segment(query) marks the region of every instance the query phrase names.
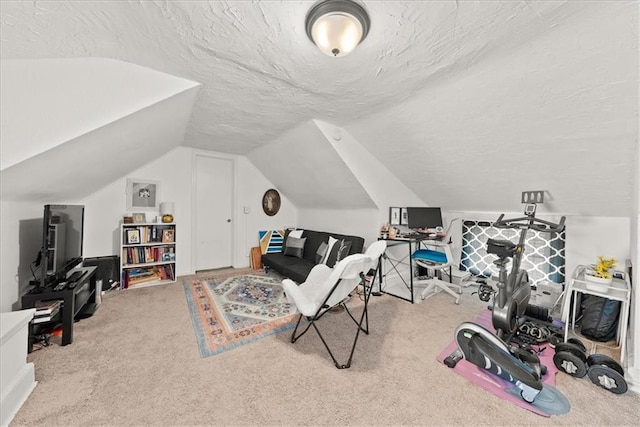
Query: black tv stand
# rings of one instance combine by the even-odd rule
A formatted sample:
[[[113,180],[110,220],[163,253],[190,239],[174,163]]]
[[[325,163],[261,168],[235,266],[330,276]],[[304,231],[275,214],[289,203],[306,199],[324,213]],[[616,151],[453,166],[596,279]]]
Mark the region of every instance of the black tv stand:
[[[52,284],[45,288],[41,288],[41,292],[35,293],[35,289],[26,294],[22,298],[22,309],[33,308],[37,300],[62,300],[61,314],[62,326],[62,340],[61,345],[67,345],[73,343],[73,325],[75,317],[88,317],[87,312],[91,312],[95,311],[95,292],[99,292],[96,287],[96,267],[93,266],[89,267],[79,267],[69,271],[69,276],[76,271],[84,271],[85,273],[77,283],[75,287],[71,289],[67,287],[58,291],[54,290],[56,284]],[[31,352],[33,348],[33,322],[30,322],[29,335],[28,351]],[[82,310],[88,305],[94,305],[91,311],[91,307],[87,307],[87,311]]]

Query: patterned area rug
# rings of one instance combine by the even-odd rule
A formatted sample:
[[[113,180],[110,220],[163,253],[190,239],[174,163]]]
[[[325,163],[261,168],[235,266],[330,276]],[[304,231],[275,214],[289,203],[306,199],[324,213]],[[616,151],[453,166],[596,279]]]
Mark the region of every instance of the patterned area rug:
[[[192,320],[201,357],[208,357],[291,329],[295,326],[296,308],[287,302],[281,285],[282,277],[272,273],[267,274],[253,270],[239,270],[220,274],[210,273],[184,277],[182,281]]]

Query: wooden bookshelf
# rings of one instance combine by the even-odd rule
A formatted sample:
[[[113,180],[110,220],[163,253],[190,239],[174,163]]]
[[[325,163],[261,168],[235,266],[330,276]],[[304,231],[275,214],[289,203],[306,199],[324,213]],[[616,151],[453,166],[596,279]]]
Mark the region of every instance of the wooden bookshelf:
[[[121,282],[121,288],[125,289],[136,288],[172,283],[176,282],[176,223],[122,223],[121,228],[121,264],[120,268]]]

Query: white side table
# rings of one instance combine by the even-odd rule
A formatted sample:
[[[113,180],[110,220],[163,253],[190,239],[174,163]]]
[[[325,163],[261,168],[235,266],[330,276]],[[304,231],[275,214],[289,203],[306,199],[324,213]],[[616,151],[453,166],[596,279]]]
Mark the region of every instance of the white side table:
[[[627,274],[621,271],[615,271],[614,274],[623,278],[614,278],[609,286],[602,290],[598,290],[588,289],[586,281],[584,276],[587,266],[581,264],[575,270],[568,283],[563,304],[562,319],[565,323],[565,333],[564,340],[567,341],[570,328],[575,334],[575,328],[576,314],[578,302],[578,294],[584,294],[593,295],[606,298],[610,300],[616,300],[621,302],[616,340],[616,344],[620,349],[620,363],[624,368],[624,364],[626,353],[626,342],[630,305],[631,287]],[[569,317],[569,311],[571,311],[571,317]]]
[[[28,326],[34,315],[36,309],[28,309],[12,312],[0,313],[0,359],[1,363],[0,388],[1,395],[0,404],[0,426],[8,425],[36,385],[33,363],[27,363]]]

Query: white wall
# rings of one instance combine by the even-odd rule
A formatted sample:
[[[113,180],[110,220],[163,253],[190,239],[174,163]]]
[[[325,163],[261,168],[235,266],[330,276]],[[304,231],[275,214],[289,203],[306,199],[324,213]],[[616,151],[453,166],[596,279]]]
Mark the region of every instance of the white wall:
[[[343,160],[378,207],[378,231],[382,224],[388,223],[389,217],[389,207],[394,206],[404,207],[409,206],[424,206],[424,202],[393,174],[376,158],[368,151],[350,134],[344,129],[316,119],[315,123]]]
[[[262,206],[262,198],[265,192],[272,187],[278,190],[245,156],[237,156],[237,166],[236,218],[236,250],[234,267],[249,266],[249,249],[259,245],[258,231],[265,230],[281,230],[287,227],[296,226],[298,221],[298,212],[296,208],[285,195],[280,192],[281,200],[281,208],[275,216],[269,216],[264,213]],[[249,214],[244,214],[244,207],[249,207]]]
[[[314,120],[314,122],[368,195],[378,208],[372,209],[334,209],[330,206],[314,208],[300,208],[299,213],[299,227],[317,230],[334,232],[342,234],[357,235],[365,238],[365,248],[378,238],[380,227],[389,221],[389,206],[425,206],[423,202],[410,190],[377,159],[364,149],[361,144],[344,129],[319,120]]]
[[[97,192],[81,202],[86,205],[85,224],[86,229],[85,248],[85,257],[101,256],[119,253],[119,227],[123,214],[127,212],[125,194],[127,178],[136,178],[160,181],[160,201],[171,201],[175,203],[174,217],[177,224],[176,258],[177,266],[177,273],[181,275],[193,273],[192,268],[192,183],[193,153],[205,154],[235,160],[236,180],[234,215],[235,214],[233,267],[242,267],[249,266],[249,252],[251,247],[258,245],[258,230],[279,229],[286,225],[295,225],[297,220],[297,211],[282,194],[281,211],[271,218],[263,212],[261,204],[263,193],[274,186],[244,157],[179,147],[162,157],[146,165]],[[147,211],[148,220],[157,215],[157,211]],[[249,214],[244,214],[244,207],[249,207]]]
[[[349,235],[359,236],[365,238],[365,247],[377,239],[379,232],[378,209],[344,210],[320,209],[300,209],[298,212],[298,222],[297,226],[300,228]]]
[[[127,177],[158,181],[160,185],[160,201],[173,201],[175,205],[175,218],[177,225],[177,271],[178,275],[191,274],[192,200],[192,156],[194,149],[178,147],[160,158],[117,180],[82,200],[60,200],[53,203],[85,204],[85,229],[83,253],[84,258],[119,254],[120,241],[119,226],[126,209],[126,189]],[[19,308],[19,296],[24,293],[25,285],[18,280],[18,273],[28,281],[28,264],[35,259],[40,246],[43,209],[44,202],[8,202],[3,200],[1,204],[1,230],[0,265],[1,269],[0,312],[11,311]],[[235,217],[233,266],[238,268],[249,266],[249,249],[258,245],[258,230],[281,229],[285,226],[297,225],[297,210],[283,194],[280,212],[271,218],[262,211],[261,203],[264,192],[273,186],[246,158],[210,152],[197,151],[235,160],[236,166]],[[157,215],[157,211],[146,211],[148,220]],[[245,206],[249,207],[250,214],[242,213]]]
[[[35,260],[41,245],[42,233],[43,204],[35,202],[10,202],[3,199],[0,203],[0,312],[14,311],[21,308],[19,299],[28,287],[25,283],[21,283],[20,278],[27,283],[31,276],[29,268],[31,263]]]
[[[258,147],[247,154],[247,158],[251,161],[285,194],[300,208],[329,207],[335,209],[363,209],[375,207],[373,202],[344,161],[320,130],[314,120],[308,120],[289,130],[274,140]]]
[[[638,248],[640,241],[640,147],[636,140],[636,165],[634,177],[634,187],[632,203],[631,222],[630,226],[631,244],[631,254],[630,259],[633,267],[632,274],[632,289],[629,338],[628,349],[629,356],[628,371],[628,380],[633,383],[631,387],[635,392],[640,393],[640,302],[639,300],[640,294],[637,289],[640,278],[640,251]]]
[[[177,224],[176,237],[176,269],[179,275],[189,272],[190,249],[190,191],[184,191],[191,188],[190,150],[182,147],[178,147],[161,157],[149,163],[108,185],[80,202],[85,205],[85,225],[84,248],[83,254],[85,258],[110,255],[120,255],[120,234],[119,229],[122,218],[125,213],[133,213],[127,211],[126,196],[127,178],[135,178],[143,180],[153,180],[159,182],[159,192],[158,197],[160,201],[175,201],[175,220]],[[151,221],[158,213],[157,211],[140,209],[147,214],[147,221]]]

